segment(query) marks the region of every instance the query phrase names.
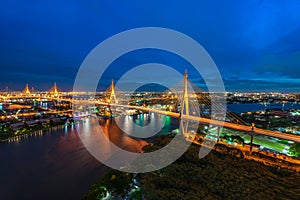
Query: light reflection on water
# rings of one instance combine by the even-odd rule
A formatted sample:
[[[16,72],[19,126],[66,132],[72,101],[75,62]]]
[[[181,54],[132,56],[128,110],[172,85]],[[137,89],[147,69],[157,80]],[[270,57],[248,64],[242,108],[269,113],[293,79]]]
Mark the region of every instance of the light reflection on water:
[[[1,199],[45,199],[80,199],[88,190],[91,184],[95,183],[103,174],[107,168],[92,157],[83,146],[76,131],[76,126],[85,126],[86,130],[90,130],[87,124],[78,125],[66,127],[49,133],[45,133],[38,137],[31,137],[15,142],[0,144],[0,157],[1,161],[0,168],[1,185],[0,189]],[[114,119],[103,120],[102,118],[99,122],[107,137],[116,145],[129,151],[137,152],[141,149],[141,144],[140,140],[135,139],[122,132],[118,127]],[[166,116],[165,125],[160,134],[167,134],[172,130],[177,128],[177,120]],[[149,119],[146,115],[143,119]],[[94,134],[91,130],[88,134]],[[146,141],[151,141],[151,137],[150,139]],[[147,124],[142,121],[141,123]]]
[[[157,134],[161,131],[165,124],[166,118],[168,118],[168,116],[164,116],[153,113],[149,113],[151,114],[142,114],[135,116],[116,117],[115,121],[117,125],[122,131],[130,136],[138,138],[148,138]]]

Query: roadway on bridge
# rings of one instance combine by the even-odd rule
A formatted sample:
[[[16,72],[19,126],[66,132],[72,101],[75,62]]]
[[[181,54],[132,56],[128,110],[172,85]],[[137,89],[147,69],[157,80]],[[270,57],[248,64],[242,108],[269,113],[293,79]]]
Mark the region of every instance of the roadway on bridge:
[[[197,116],[188,115],[182,114],[181,119],[196,121],[201,123],[215,126],[222,127],[239,131],[246,132],[250,134],[254,134],[278,138],[281,139],[292,141],[299,143],[300,143],[300,136],[298,135],[284,133],[276,131],[274,131],[258,128],[253,128],[253,131],[251,126],[242,125],[229,122],[225,122],[223,121],[210,119]],[[83,103],[89,105],[94,104],[106,106],[117,107],[132,109],[141,110],[143,111],[156,113],[172,117],[179,118],[181,114],[177,113],[168,111],[159,110],[151,108],[138,106],[127,105],[111,104],[106,103],[97,101],[92,101],[84,100],[86,101],[78,100],[72,100],[72,103]]]

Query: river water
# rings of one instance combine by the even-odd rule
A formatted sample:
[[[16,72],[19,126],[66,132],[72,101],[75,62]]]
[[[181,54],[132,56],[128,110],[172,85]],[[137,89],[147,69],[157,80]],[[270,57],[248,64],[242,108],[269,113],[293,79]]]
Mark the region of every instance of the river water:
[[[39,199],[48,200],[70,199],[74,200],[79,199],[86,193],[91,185],[101,178],[103,174],[108,168],[92,157],[84,147],[76,131],[76,126],[71,127],[46,133],[40,136],[32,137],[16,142],[0,144],[0,200],[21,199]],[[129,151],[139,151],[141,147],[141,141],[129,136],[119,129],[114,119],[105,120],[101,118],[100,123],[106,133],[114,143],[120,147]],[[152,116],[144,114],[134,117],[125,117],[121,118],[120,122],[125,124],[128,130],[135,131],[131,126],[132,121],[139,125],[146,125]],[[252,111],[263,110],[266,106],[259,104],[233,104],[227,106],[230,110],[238,113]],[[178,127],[178,120],[169,117],[165,117],[165,124],[159,134],[166,134]],[[272,104],[265,108],[282,108],[282,104]],[[286,104],[284,108],[294,107],[299,109],[299,104]]]
[[[90,186],[98,180],[108,168],[92,157],[82,144],[77,132],[76,125],[59,130],[46,133],[42,135],[25,139],[15,142],[0,144],[0,200],[21,199],[40,199],[47,200],[70,199],[74,200],[79,199],[88,191]],[[114,119],[105,120],[101,118],[100,124],[110,137],[113,142],[120,147],[129,151],[138,151],[141,147],[141,140],[134,139],[126,134],[118,128]],[[166,116],[164,127],[159,134],[166,134],[177,127],[177,120]],[[148,120],[152,120],[146,115],[141,115],[136,117],[128,117],[137,124],[144,123]],[[124,120],[120,120],[123,122],[130,124]]]
[[[250,112],[261,111],[267,109],[283,109],[283,110],[292,108],[296,109],[300,109],[300,104],[294,103],[288,103],[284,104],[280,103],[271,103],[264,105],[265,104],[252,103],[248,103],[246,104],[229,104],[227,105],[227,109],[233,112],[237,113]]]

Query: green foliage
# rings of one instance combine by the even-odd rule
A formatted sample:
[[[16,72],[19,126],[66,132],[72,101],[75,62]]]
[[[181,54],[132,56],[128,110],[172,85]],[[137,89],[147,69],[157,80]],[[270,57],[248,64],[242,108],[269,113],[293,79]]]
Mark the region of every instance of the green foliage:
[[[290,151],[290,153],[294,155],[295,156],[300,157],[300,143],[295,143],[291,146]]]
[[[219,200],[228,199],[300,199],[300,189],[299,185],[300,179],[300,174],[298,173],[272,167],[251,160],[243,159],[243,153],[239,150],[235,148],[229,148],[221,144],[217,144],[216,148],[223,150],[225,152],[221,153],[212,150],[205,158],[199,159],[198,155],[199,151],[199,147],[193,144],[179,159],[169,166],[154,172],[139,174],[142,187],[141,191],[133,194],[132,199],[139,199],[142,195],[148,200],[171,200],[186,199],[190,200],[207,199]],[[98,187],[103,186],[115,191],[122,192],[122,187],[127,185],[130,180],[130,176],[126,173],[110,170],[102,178],[98,183],[92,186],[90,191],[84,199],[99,199],[99,195],[104,194]],[[157,139],[153,145],[149,145],[143,149],[146,152],[161,148],[170,142],[172,138],[162,137]],[[295,144],[295,149],[299,149],[298,144]],[[116,190],[117,186],[120,189]]]
[[[235,135],[225,135],[221,137],[221,138],[231,142],[235,142],[239,144],[244,145],[244,140],[241,136]]]
[[[299,187],[300,173],[291,172],[286,170],[279,170],[275,168],[267,166],[257,162],[236,157],[243,154],[238,149],[225,147],[220,145],[215,148],[223,149],[226,154],[220,153],[213,151],[208,154],[205,158],[199,159],[198,155],[199,151],[199,147],[192,145],[182,157],[172,164],[165,168],[155,172],[140,174],[142,188],[142,192],[147,200],[166,199],[166,200],[173,199],[224,199],[300,199]],[[156,144],[151,148],[159,148],[160,146]],[[235,156],[228,156],[230,154]]]
[[[139,190],[134,192],[133,193],[131,199],[132,200],[141,200],[141,191]]]
[[[120,172],[120,171],[110,169],[103,176],[96,184],[92,185],[90,190],[87,195],[82,199],[87,200],[101,199],[106,196],[106,191],[112,192],[113,193],[117,195],[119,195],[123,193],[125,189],[127,189],[129,185],[131,179],[131,175],[127,173]]]
[[[100,183],[107,188],[108,191],[112,191],[117,194],[119,194],[123,193],[126,188],[128,187],[130,180],[130,175],[126,173],[121,172],[116,170],[109,170],[103,177]]]

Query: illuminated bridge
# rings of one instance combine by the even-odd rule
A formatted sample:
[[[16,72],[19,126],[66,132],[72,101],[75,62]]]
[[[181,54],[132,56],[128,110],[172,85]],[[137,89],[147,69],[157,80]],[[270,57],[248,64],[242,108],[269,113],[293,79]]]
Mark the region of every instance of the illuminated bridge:
[[[183,96],[181,100],[181,108],[179,113],[156,109],[150,107],[129,105],[124,105],[118,104],[118,101],[116,97],[113,81],[110,87],[111,92],[109,102],[110,103],[93,100],[85,100],[73,98],[72,100],[68,99],[60,99],[66,101],[72,101],[73,104],[83,105],[99,105],[111,107],[115,107],[139,110],[152,113],[156,113],[164,115],[182,119],[186,121],[191,121],[198,122],[202,124],[210,125],[218,127],[218,138],[220,134],[220,129],[222,127],[247,133],[251,135],[251,144],[252,146],[253,136],[255,135],[259,135],[273,137],[277,138],[296,142],[300,144],[300,136],[298,135],[291,134],[268,130],[254,127],[254,123],[252,126],[246,125],[246,123],[242,124],[236,123],[244,121],[237,116],[231,116],[233,122],[228,122],[228,121],[212,119],[199,116],[195,116],[190,114],[189,103],[189,97],[187,89],[188,87],[188,76],[186,72],[184,75],[184,81]],[[231,114],[227,112],[227,114],[230,117]],[[223,109],[219,106],[218,108]],[[185,132],[186,130],[182,130]]]
[[[174,112],[156,109],[151,107],[128,105],[123,105],[118,103],[118,99],[116,97],[114,84],[113,81],[109,89],[110,91],[110,96],[108,101],[106,102],[98,100],[88,99],[77,99],[75,94],[72,99],[70,98],[63,98],[59,96],[59,91],[55,82],[53,87],[49,91],[38,98],[44,98],[50,100],[56,100],[69,102],[75,105],[91,106],[94,105],[106,106],[110,108],[122,108],[139,110],[147,112],[160,114],[177,118],[187,121],[191,121],[198,122],[202,124],[210,125],[218,127],[218,139],[219,141],[220,130],[222,127],[243,132],[248,133],[251,137],[251,144],[252,146],[253,136],[258,135],[267,136],[287,140],[296,142],[300,144],[300,136],[298,135],[291,134],[268,130],[254,127],[254,123],[252,126],[246,125],[240,117],[233,115],[227,111],[226,115],[231,118],[230,122],[222,120],[213,119],[202,117],[198,112],[198,116],[190,114],[190,107],[194,106],[189,103],[188,86],[188,76],[186,72],[184,75],[184,79],[183,94],[181,100],[181,107],[180,112]],[[25,98],[24,93],[28,95],[30,91],[27,84],[22,94],[24,95],[19,96],[17,95],[9,97],[10,96],[3,97],[4,99],[15,98]],[[34,98],[29,96],[26,98]],[[217,108],[223,109],[221,106]],[[187,130],[183,130],[184,134]]]

